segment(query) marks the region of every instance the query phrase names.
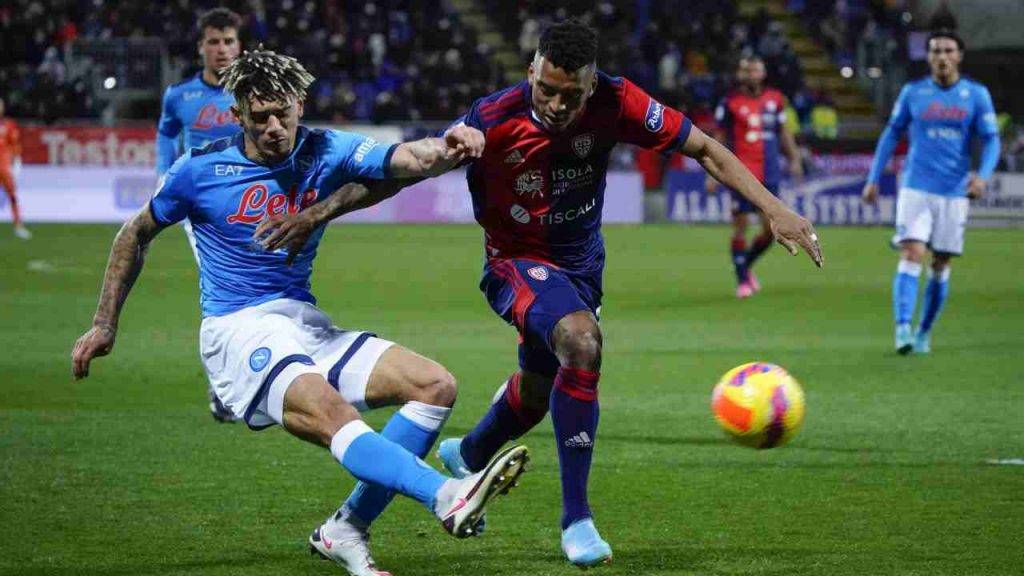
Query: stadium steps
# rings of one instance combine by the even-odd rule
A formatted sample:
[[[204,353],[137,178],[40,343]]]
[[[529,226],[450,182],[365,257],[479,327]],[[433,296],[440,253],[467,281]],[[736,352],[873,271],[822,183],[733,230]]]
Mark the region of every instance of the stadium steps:
[[[513,46],[508,43],[476,0],[451,0],[450,5],[458,12],[460,20],[467,26],[475,30],[481,41],[489,45],[494,51],[494,58],[504,70],[506,77],[510,81],[515,81],[524,75],[525,65]]]
[[[880,133],[882,125],[878,118],[877,111],[871,101],[854,79],[843,77],[826,51],[808,35],[806,29],[796,14],[787,9],[785,0],[738,0],[739,13],[744,17],[753,18],[762,8],[775,20],[780,22],[793,50],[798,56],[805,74],[807,85],[812,89],[825,88],[833,97],[840,119],[840,132],[843,136],[873,138]]]

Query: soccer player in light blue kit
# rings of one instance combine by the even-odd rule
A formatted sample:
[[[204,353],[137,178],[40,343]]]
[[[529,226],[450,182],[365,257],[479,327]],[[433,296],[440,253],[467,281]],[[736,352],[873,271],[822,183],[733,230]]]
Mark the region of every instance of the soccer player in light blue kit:
[[[148,243],[163,229],[187,217],[193,222],[200,263],[201,323],[200,352],[207,375],[223,404],[255,430],[279,424],[296,437],[327,447],[339,463],[361,481],[354,495],[309,536],[310,551],[341,564],[355,576],[382,576],[369,553],[367,528],[397,492],[415,498],[434,513],[448,532],[461,538],[472,534],[490,498],[512,487],[529,457],[525,447],[517,446],[498,454],[484,471],[460,481],[443,476],[420,460],[429,452],[455,401],[455,380],[441,365],[367,332],[341,330],[315,304],[309,281],[322,227],[300,246],[268,252],[256,231],[264,219],[296,213],[332,195],[344,195],[356,204],[369,187],[400,188],[392,179],[435,176],[482,152],[485,141],[481,132],[466,126],[453,127],[440,137],[387,146],[354,134],[299,127],[306,90],[313,79],[295,59],[259,50],[244,54],[226,70],[224,82],[237,101],[233,109],[243,127],[242,133],[188,152],[171,167],[151,201],[121,228],[113,244],[93,325],[76,343],[72,355],[74,376],[87,377],[90,360],[112,350],[122,305],[141,270]],[[378,435],[360,419],[359,411],[386,405],[402,405]],[[352,182],[358,179],[377,180],[365,185]]]
[[[221,72],[237,58],[240,50],[239,33],[241,19],[239,15],[225,8],[216,8],[201,15],[198,21],[199,38],[197,48],[203,64],[203,69],[185,81],[169,86],[164,93],[157,135],[157,174],[162,177],[180,155],[192,148],[200,148],[215,140],[237,134],[241,130],[231,110],[235,100],[220,84]]]
[[[192,148],[200,148],[217,139],[233,136],[241,131],[238,123],[231,111],[235,99],[220,85],[221,72],[238,57],[240,48],[239,35],[241,20],[239,15],[225,8],[216,8],[201,15],[198,21],[198,34],[197,49],[203,64],[203,69],[190,78],[167,88],[164,94],[157,134],[157,176],[162,177],[180,155]],[[237,418],[222,404],[211,386],[208,390],[210,414],[218,422],[234,422]],[[194,255],[198,258],[195,237],[187,217],[182,223]]]
[[[869,203],[877,202],[879,178],[902,134],[909,129],[910,149],[901,178],[896,217],[896,240],[900,245],[900,261],[893,282],[893,306],[895,318],[895,346],[898,353],[929,353],[932,329],[948,297],[951,258],[962,254],[964,231],[968,214],[969,199],[981,197],[998,162],[1000,147],[995,111],[989,91],[982,85],[960,75],[959,66],[963,57],[964,43],[955,32],[944,30],[932,33],[928,41],[928,60],[931,76],[904,85],[887,126],[880,139],[862,197]],[[916,306],[919,278],[927,249],[933,254],[920,320],[915,334],[911,327]],[[983,142],[980,165],[976,173],[970,173],[971,145],[974,136]]]

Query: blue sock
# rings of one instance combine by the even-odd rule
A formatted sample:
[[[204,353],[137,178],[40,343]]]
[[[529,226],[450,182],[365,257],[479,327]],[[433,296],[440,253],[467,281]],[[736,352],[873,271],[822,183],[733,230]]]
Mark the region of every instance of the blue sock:
[[[573,368],[562,367],[558,371],[550,399],[552,418],[559,457],[563,500],[562,530],[579,520],[593,516],[588,505],[587,488],[595,438],[599,417],[599,407],[597,399],[597,388],[599,373]]]
[[[771,246],[775,237],[770,233],[766,234],[762,233],[755,238],[750,249],[747,253],[746,260],[746,264],[748,268],[753,267],[754,264]]]
[[[894,277],[892,291],[894,315],[896,325],[911,323],[916,306],[918,287],[918,281],[921,270],[921,264],[904,260],[899,261],[897,273]]]
[[[332,438],[331,451],[337,461],[360,481],[379,485],[417,500],[433,512],[436,494],[447,478],[405,449],[375,432],[361,420],[355,420],[342,427]]]
[[[948,296],[949,290],[949,284],[950,268],[947,267],[936,275],[933,274],[926,286],[922,315],[920,321],[919,332],[930,332],[934,323],[941,312]]]
[[[517,372],[509,379],[496,396],[489,410],[469,434],[462,439],[460,446],[460,452],[467,467],[474,472],[483,469],[490,460],[507,441],[520,437],[531,429],[544,418],[546,411],[538,411],[523,405],[520,400],[521,380],[521,372]]]
[[[739,235],[733,237],[731,241],[731,255],[737,280],[737,283],[742,283],[747,281],[748,260],[746,249],[746,241],[744,237]]]
[[[381,432],[381,436],[397,444],[421,459],[427,455],[437,438],[450,413],[450,408],[413,401],[406,404],[393,415]],[[359,481],[341,509],[346,510],[367,525],[371,524],[383,511],[394,497],[395,492],[380,485]]]

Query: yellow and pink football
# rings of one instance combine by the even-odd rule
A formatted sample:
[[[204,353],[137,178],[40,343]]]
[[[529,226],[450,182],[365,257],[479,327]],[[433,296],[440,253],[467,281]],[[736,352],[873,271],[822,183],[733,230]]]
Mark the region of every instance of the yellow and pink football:
[[[797,433],[803,422],[805,410],[804,393],[799,383],[783,368],[769,363],[755,362],[741,365],[727,372],[714,388],[711,405],[715,419],[731,438],[744,445],[759,448],[771,448],[785,444]]]

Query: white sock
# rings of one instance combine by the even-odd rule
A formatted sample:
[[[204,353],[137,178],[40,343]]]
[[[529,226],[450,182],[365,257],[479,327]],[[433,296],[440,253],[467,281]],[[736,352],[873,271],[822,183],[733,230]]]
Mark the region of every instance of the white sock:
[[[332,454],[338,462],[344,466],[344,458],[345,454],[352,442],[360,436],[366,433],[373,433],[373,431],[364,421],[357,419],[346,424],[340,429],[335,434],[332,438],[330,448]]]
[[[450,407],[432,405],[416,401],[409,401],[399,409],[399,413],[407,419],[414,423],[425,430],[433,432],[441,429],[449,418],[451,411]]]

